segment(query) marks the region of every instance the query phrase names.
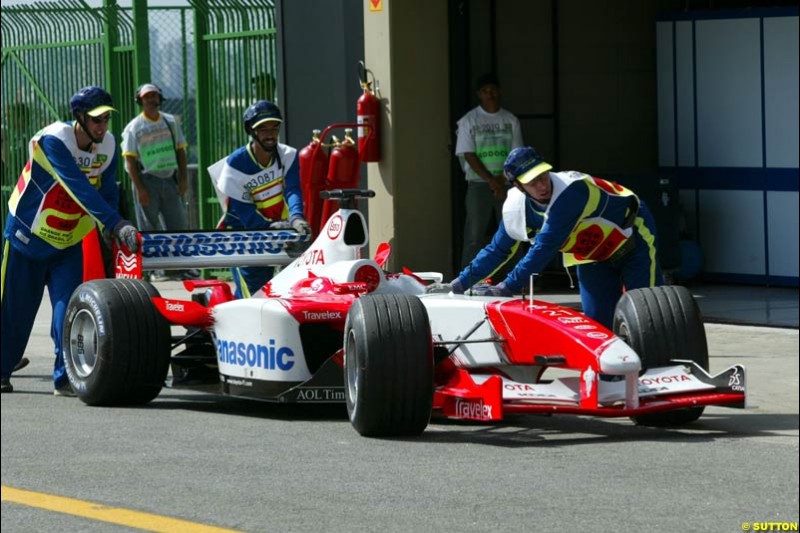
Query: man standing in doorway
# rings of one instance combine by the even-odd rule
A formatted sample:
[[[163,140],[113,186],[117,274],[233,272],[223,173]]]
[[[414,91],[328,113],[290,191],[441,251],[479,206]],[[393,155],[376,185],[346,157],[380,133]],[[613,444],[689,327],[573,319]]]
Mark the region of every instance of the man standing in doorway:
[[[506,195],[507,182],[503,175],[503,163],[511,150],[523,144],[519,120],[514,115],[500,106],[501,90],[500,84],[495,74],[487,73],[478,78],[476,87],[480,105],[471,110],[458,121],[456,153],[464,170],[467,183],[464,236],[462,255],[462,265],[467,265],[487,243],[502,213],[502,205]]]

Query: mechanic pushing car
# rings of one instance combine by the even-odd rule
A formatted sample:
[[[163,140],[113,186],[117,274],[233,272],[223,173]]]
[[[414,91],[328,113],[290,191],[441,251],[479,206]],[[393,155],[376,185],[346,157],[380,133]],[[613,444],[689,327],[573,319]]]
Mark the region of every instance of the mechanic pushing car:
[[[505,214],[506,206],[510,207],[515,202],[510,203],[506,200],[503,204],[503,217],[500,221],[498,228],[489,244],[484,247],[467,265],[459,276],[450,283],[435,283],[428,286],[426,292],[430,293],[447,292],[464,293],[465,289],[495,275],[516,255],[522,241],[534,241],[536,235],[540,230],[544,222],[545,207],[535,202],[524,202],[525,216],[525,226],[521,228],[525,233],[525,239],[518,238],[519,230],[513,237],[506,225]],[[513,223],[518,224],[518,220],[514,218]]]
[[[455,293],[463,293],[466,288],[486,276],[493,266],[499,265],[500,257],[486,252],[496,242],[532,240],[533,244],[528,252],[501,283],[478,290],[476,294],[496,296],[510,296],[521,291],[527,285],[530,274],[540,274],[559,249],[563,254],[565,266],[577,265],[583,313],[611,330],[615,306],[622,294],[624,285],[626,290],[663,285],[663,276],[656,258],[656,228],[654,219],[645,204],[630,190],[615,183],[574,171],[554,172],[531,146],[513,149],[504,163],[504,174],[513,186],[503,207],[503,222],[491,244],[448,286]],[[542,231],[535,231],[539,226],[543,210]]]
[[[251,139],[246,145],[239,148],[224,160],[213,165],[208,169],[214,183],[225,215],[220,225],[232,229],[274,229],[287,219],[292,228],[302,235],[311,234],[311,229],[303,215],[303,203],[299,180],[299,169],[296,149],[278,142],[282,118],[280,109],[272,102],[260,100],[248,107],[243,116],[244,129]],[[232,269],[237,297],[249,297],[273,277],[274,267],[240,267]]]
[[[107,238],[115,238],[134,252],[137,247],[137,229],[117,212],[119,193],[116,181],[117,151],[114,136],[107,133],[111,112],[115,111],[111,96],[100,87],[90,86],[79,90],[69,101],[74,121],[53,123],[38,132],[31,140],[29,146],[30,157],[9,200],[9,211],[3,239],[2,286],[2,393],[14,391],[9,378],[14,368],[22,359],[46,285],[53,306],[51,336],[55,344],[54,389],[55,395],[74,395],[65,372],[61,343],[65,312],[70,296],[82,280],[83,270],[81,241],[97,225]]]

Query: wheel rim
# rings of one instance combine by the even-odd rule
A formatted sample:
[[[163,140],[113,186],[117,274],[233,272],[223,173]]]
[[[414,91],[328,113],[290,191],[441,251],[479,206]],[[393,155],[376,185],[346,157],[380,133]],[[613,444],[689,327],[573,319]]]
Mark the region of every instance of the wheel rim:
[[[626,322],[621,322],[617,331],[616,335],[623,340],[626,344],[631,345],[630,333],[627,326]]]
[[[354,407],[358,396],[358,380],[360,372],[358,361],[355,354],[356,346],[355,334],[351,329],[348,333],[344,354],[345,360],[345,368],[347,376],[347,395]],[[352,362],[350,359],[352,356]]]
[[[87,377],[92,373],[97,361],[97,326],[94,316],[88,310],[82,309],[76,315],[72,322],[69,341],[70,345],[69,359],[77,375],[82,379]]]

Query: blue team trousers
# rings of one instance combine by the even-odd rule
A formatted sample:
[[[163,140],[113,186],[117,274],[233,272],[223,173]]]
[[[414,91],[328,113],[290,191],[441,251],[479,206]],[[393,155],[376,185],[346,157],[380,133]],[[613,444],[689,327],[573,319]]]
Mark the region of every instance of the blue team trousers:
[[[664,285],[663,274],[657,261],[656,252],[657,248],[655,222],[648,210],[643,208],[636,220],[634,233],[637,245],[621,259],[579,265],[577,269],[581,300],[584,314],[608,328],[612,330],[614,310],[623,292],[623,287],[627,290]]]
[[[51,336],[55,345],[55,358],[53,378],[56,389],[68,384],[61,345],[66,308],[73,292],[83,280],[82,247],[77,244],[43,260],[32,259],[13,247],[7,239],[3,240],[1,313],[2,331],[1,378],[8,378],[16,365],[23,357],[46,286],[48,290],[52,306]]]

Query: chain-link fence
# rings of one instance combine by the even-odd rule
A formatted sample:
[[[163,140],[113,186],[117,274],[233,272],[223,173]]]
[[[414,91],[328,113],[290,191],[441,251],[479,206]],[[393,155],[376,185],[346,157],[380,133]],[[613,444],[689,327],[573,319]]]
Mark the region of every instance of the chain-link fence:
[[[147,32],[149,55],[149,76],[142,76],[138,84],[147,83],[155,83],[162,91],[164,98],[160,110],[173,115],[183,131],[188,145],[187,154],[189,166],[189,187],[185,196],[188,222],[189,227],[200,227],[198,203],[197,141],[196,114],[197,103],[195,98],[196,88],[195,75],[196,61],[194,39],[194,10],[188,6],[149,6],[147,10]],[[125,98],[134,103],[137,84],[133,83],[124,88]],[[126,122],[132,119],[141,109],[137,107],[130,116],[126,116]]]
[[[162,111],[174,115],[184,131],[189,147],[189,163],[197,163],[196,148],[197,140],[195,122],[196,103],[194,97],[196,88],[195,79],[195,58],[193,41],[194,37],[192,8],[187,7],[169,7],[153,6],[148,9],[148,25],[151,75],[149,80],[141,80],[142,83],[153,82],[161,88],[165,99],[161,107]],[[134,98],[135,87],[130,87],[130,99]]]

